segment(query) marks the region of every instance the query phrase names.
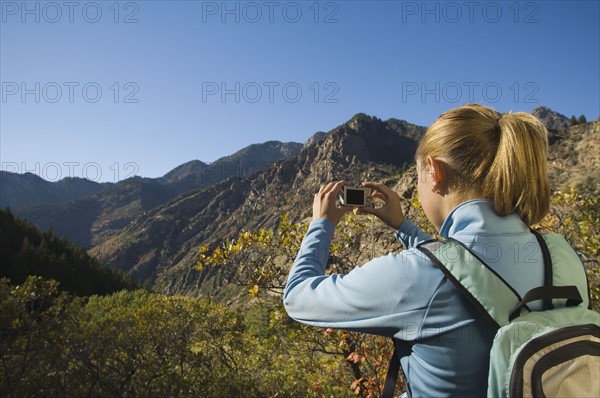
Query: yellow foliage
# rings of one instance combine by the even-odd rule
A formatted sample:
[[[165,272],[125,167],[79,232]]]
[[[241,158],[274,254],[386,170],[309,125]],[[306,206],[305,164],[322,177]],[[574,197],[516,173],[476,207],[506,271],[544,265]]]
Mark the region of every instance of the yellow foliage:
[[[253,297],[258,295],[259,289],[258,285],[253,285],[248,291],[251,297],[252,295]]]

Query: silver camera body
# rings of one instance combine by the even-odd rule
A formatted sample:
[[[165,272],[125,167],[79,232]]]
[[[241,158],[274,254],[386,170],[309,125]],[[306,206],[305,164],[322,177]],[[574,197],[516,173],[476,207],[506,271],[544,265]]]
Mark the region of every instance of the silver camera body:
[[[351,186],[344,186],[339,195],[339,201],[341,206],[358,207],[373,207],[373,202],[371,196],[371,189],[367,187],[361,186]]]

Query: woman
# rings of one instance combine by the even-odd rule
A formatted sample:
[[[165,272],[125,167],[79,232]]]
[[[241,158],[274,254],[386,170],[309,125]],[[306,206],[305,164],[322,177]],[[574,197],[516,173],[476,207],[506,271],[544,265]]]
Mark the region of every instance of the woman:
[[[408,354],[400,360],[413,397],[468,396],[481,397],[486,395],[489,352],[495,331],[432,262],[415,248],[419,243],[433,239],[404,217],[398,194],[384,185],[372,182],[362,183],[373,190],[373,196],[385,202],[381,208],[361,208],[361,212],[373,214],[394,229],[407,250],[375,259],[345,275],[325,275],[330,243],[337,223],[352,208],[336,206],[337,195],[346,183],[342,181],[323,185],[314,197],[312,221],[290,272],[284,295],[284,304],[290,316],[298,321],[322,327],[333,327],[394,337]],[[419,197],[427,217],[442,237],[459,240],[495,270],[522,296],[532,288],[543,284],[543,259],[539,245],[528,227],[539,221],[549,211],[550,197],[546,160],[548,144],[547,129],[536,119],[527,113],[501,114],[490,108],[472,103],[446,112],[429,127],[416,152]]]

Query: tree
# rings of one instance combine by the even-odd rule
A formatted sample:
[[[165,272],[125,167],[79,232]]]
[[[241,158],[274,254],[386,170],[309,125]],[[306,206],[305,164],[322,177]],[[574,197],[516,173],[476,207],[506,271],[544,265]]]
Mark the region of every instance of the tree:
[[[578,121],[575,115],[572,115],[572,116],[569,121],[570,126],[573,126],[578,124]]]
[[[134,289],[138,286],[129,276],[122,272],[108,267],[89,255],[85,249],[64,238],[58,239],[51,230],[44,232],[40,231],[27,221],[13,216],[9,209],[0,210],[0,277],[7,277],[15,284],[23,283],[29,275],[36,275],[58,281],[60,289],[77,295],[84,296],[95,294],[106,294],[125,289]]]
[[[600,200],[597,188],[584,191],[574,187],[567,187],[554,193],[550,211],[546,217],[533,227],[544,232],[555,232],[563,235],[576,251],[584,263],[588,277],[592,306],[595,311],[600,311],[600,269],[599,265],[600,249]]]
[[[40,396],[142,396],[204,397],[215,398],[234,396],[254,397],[279,396],[308,396],[318,383],[335,384],[332,361],[328,358],[320,362],[297,355],[298,349],[294,338],[271,326],[284,320],[277,313],[269,311],[269,318],[261,317],[265,333],[256,333],[256,329],[247,328],[242,311],[208,300],[177,296],[171,297],[145,291],[124,291],[110,295],[76,298],[59,291],[56,282],[30,276],[21,286],[10,285],[6,279],[0,280],[0,396],[7,397]],[[323,388],[328,395],[343,396],[338,389]]]
[[[587,121],[586,117],[582,114],[581,114],[578,119],[578,124],[583,124],[587,123]]]
[[[373,397],[381,394],[388,362],[393,352],[393,346],[388,338],[359,333],[330,329],[323,330],[291,321],[285,312],[281,299],[290,266],[294,261],[307,227],[306,223],[291,223],[287,214],[282,216],[277,230],[261,229],[254,233],[242,232],[237,239],[224,242],[212,250],[206,246],[200,247],[197,268],[201,270],[208,266],[217,267],[229,281],[245,288],[251,296],[269,303],[274,321],[270,326],[286,337],[286,351],[305,364],[304,369],[326,368],[331,376],[327,382],[323,377],[315,378],[312,393],[318,395],[333,388],[338,393],[353,393],[362,397]],[[371,222],[367,217],[348,215],[338,225],[330,251],[329,272],[345,273],[370,259]],[[337,364],[346,364],[345,370],[332,367],[331,358]],[[378,250],[390,249],[390,244],[382,242]]]
[[[63,335],[64,316],[72,305],[73,299],[58,290],[58,282],[48,281],[40,277],[29,277],[21,286],[10,286],[7,279],[0,279],[0,367],[0,396],[7,397],[16,396],[53,396],[64,395],[60,380],[61,375],[59,370],[69,368],[69,364],[65,360],[63,353],[67,349]]]

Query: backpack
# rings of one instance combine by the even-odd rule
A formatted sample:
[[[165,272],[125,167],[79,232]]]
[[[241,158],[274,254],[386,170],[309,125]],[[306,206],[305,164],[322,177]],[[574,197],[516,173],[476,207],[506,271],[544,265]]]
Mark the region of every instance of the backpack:
[[[487,396],[493,397],[600,397],[600,314],[591,310],[586,271],[581,260],[562,236],[557,234],[541,235],[532,229],[542,250],[545,271],[544,285],[530,290],[523,298],[493,270],[460,242],[453,239],[424,242],[417,247],[428,257],[497,330],[491,347]],[[382,397],[392,397],[399,366],[399,345],[395,343],[396,351],[392,358]],[[543,311],[530,311],[527,304],[537,300],[543,300]]]

